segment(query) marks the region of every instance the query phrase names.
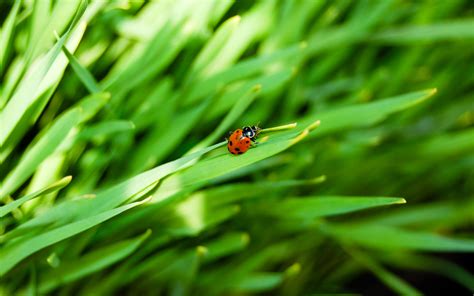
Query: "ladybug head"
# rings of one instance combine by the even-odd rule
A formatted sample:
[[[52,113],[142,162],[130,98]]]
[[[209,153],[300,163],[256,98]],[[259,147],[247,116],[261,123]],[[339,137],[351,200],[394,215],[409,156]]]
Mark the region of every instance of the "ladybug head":
[[[247,137],[251,139],[255,138],[257,136],[261,129],[257,126],[246,126],[242,128],[243,132],[243,136]]]

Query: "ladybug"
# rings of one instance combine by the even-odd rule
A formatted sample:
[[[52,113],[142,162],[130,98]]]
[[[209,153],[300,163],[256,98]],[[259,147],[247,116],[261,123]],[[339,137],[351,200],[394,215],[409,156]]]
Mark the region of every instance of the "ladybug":
[[[246,126],[241,129],[238,129],[231,133],[228,139],[227,147],[229,152],[235,155],[239,155],[245,153],[251,146],[252,142],[256,144],[256,139],[261,129],[256,126]]]

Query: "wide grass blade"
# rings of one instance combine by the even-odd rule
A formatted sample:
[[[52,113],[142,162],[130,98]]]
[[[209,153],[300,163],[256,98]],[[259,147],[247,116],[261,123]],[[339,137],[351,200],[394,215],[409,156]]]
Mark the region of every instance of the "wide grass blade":
[[[4,246],[0,251],[0,260],[2,263],[0,266],[0,275],[3,275],[21,261],[30,255],[38,251],[89,229],[105,221],[145,202],[149,199],[142,201],[133,203],[104,212],[100,214],[90,216],[90,217],[67,224],[63,226],[46,231],[36,236],[18,240]]]
[[[44,225],[55,222],[62,224],[68,221],[76,220],[98,214],[111,209],[131,199],[137,200],[148,192],[163,178],[190,165],[190,161],[222,145],[223,144],[217,144],[192,154],[168,163],[162,165],[115,185],[96,194],[94,199],[83,199],[67,201],[57,205],[44,214],[28,221],[12,232],[26,228]]]

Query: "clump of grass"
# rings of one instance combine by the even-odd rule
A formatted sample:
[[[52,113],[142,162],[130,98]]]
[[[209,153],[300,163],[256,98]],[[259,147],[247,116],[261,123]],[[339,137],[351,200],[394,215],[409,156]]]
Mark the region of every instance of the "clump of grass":
[[[448,1],[434,4],[397,1],[276,2],[188,1],[25,1],[1,2],[0,61],[0,291],[4,294],[138,294],[145,293],[222,295],[266,292],[293,295],[317,293],[382,293],[414,294],[440,291],[411,275],[440,275],[459,292],[473,291],[474,278],[462,261],[449,259],[454,252],[466,256],[474,251],[474,236],[469,228],[474,210],[473,157],[474,141],[472,97],[472,72],[473,12],[468,1]],[[228,130],[258,122],[263,129],[260,144],[238,157],[228,154],[222,141]]]

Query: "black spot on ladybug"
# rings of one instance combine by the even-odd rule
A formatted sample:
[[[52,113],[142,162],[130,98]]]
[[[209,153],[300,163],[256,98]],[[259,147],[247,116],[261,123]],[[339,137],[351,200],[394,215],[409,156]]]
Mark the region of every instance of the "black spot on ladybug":
[[[237,147],[236,146],[235,151],[239,152],[241,150]]]
[[[229,145],[232,146],[233,144],[233,142],[231,141],[229,141]]]
[[[248,140],[246,140],[246,144],[249,144],[251,142]]]
[[[238,152],[239,155],[244,153],[242,152]]]

